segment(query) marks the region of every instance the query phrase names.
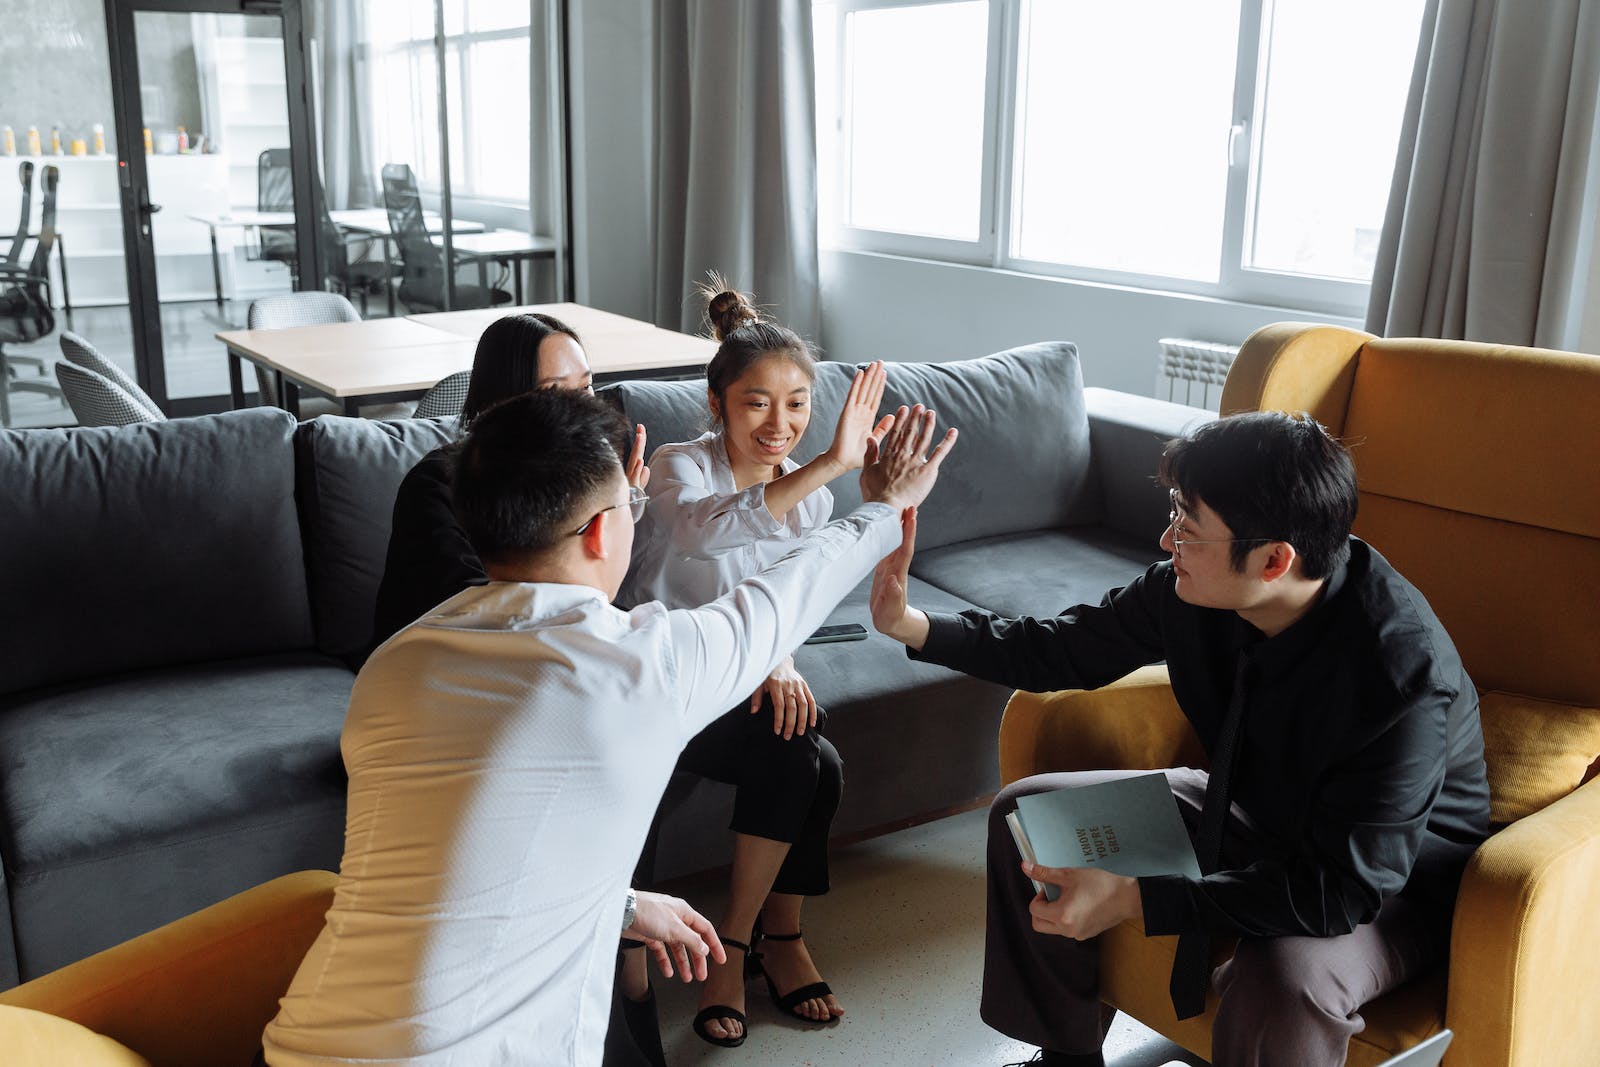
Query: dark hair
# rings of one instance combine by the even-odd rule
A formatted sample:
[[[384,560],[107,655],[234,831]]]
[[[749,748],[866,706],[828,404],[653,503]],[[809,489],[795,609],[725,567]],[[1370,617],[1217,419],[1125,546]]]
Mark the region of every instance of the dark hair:
[[[711,284],[700,287],[707,300],[706,316],[713,337],[721,343],[706,368],[706,382],[722,409],[726,410],[726,393],[751,367],[765,358],[776,357],[787,358],[804,372],[809,381],[814,381],[816,360],[807,343],[792,331],[774,322],[764,320],[746,295],[724,287],[720,279],[713,275]],[[713,423],[720,424],[721,416],[713,412]]]
[[[1348,538],[1357,512],[1358,494],[1354,465],[1346,448],[1306,413],[1250,412],[1210,422],[1187,437],[1169,442],[1162,456],[1159,479],[1163,486],[1176,488],[1187,501],[1204,501],[1240,540],[1229,546],[1233,570],[1241,570],[1255,540],[1285,540],[1297,550],[1306,578],[1323,579],[1349,558]]]
[[[539,379],[538,350],[543,341],[553,334],[565,334],[581,345],[581,340],[572,328],[552,316],[534,313],[502,317],[489,325],[480,337],[476,348],[469,387],[461,412],[459,425],[464,434],[485,410],[502,401],[537,388]]]
[[[478,418],[457,451],[452,501],[457,519],[480,558],[487,563],[515,563],[555,547],[587,517],[579,513],[623,473],[622,461],[630,435],[629,427],[609,404],[581,391],[534,390],[496,404]]]

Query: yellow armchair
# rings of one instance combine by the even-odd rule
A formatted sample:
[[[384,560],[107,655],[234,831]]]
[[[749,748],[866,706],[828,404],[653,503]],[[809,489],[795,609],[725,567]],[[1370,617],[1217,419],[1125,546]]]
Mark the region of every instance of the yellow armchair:
[[[0,994],[0,1044],[7,1067],[97,1067],[101,1065],[171,1067],[247,1067],[260,1047],[261,1035],[320,928],[332,900],[336,875],[321,871],[306,871],[284,876]]]
[[[1223,414],[1258,409],[1309,411],[1352,447],[1362,494],[1356,530],[1422,590],[1450,631],[1483,695],[1486,752],[1496,832],[1477,852],[1465,872],[1455,915],[1449,972],[1402,988],[1363,1009],[1368,1028],[1351,1042],[1350,1067],[1371,1067],[1446,1025],[1456,1032],[1445,1067],[1581,1067],[1600,1057],[1600,966],[1600,782],[1591,780],[1600,764],[1600,412],[1600,357],[1461,342],[1383,339],[1337,327],[1286,323],[1259,330],[1244,346],[1223,391]],[[1054,770],[1203,766],[1199,745],[1166,685],[1164,668],[1154,666],[1094,692],[1015,693],[1001,722],[1000,755],[1003,781]],[[1148,938],[1136,921],[1103,934],[1102,998],[1189,1049],[1209,1058],[1212,1014],[1178,1022],[1166,992],[1176,938]]]

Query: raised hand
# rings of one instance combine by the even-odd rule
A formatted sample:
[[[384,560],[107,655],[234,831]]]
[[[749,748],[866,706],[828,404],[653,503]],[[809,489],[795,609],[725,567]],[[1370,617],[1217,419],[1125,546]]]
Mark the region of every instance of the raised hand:
[[[901,513],[902,542],[896,550],[879,562],[874,572],[869,604],[873,623],[877,631],[919,649],[926,636],[926,616],[910,609],[907,600],[909,569],[915,546],[917,509],[910,506]]]
[[[637,906],[633,923],[622,933],[626,939],[642,941],[651,952],[665,977],[674,976],[674,961],[678,976],[686,983],[695,980],[705,981],[708,971],[707,956],[720,965],[726,962],[725,952],[712,924],[683,900],[662,894],[641,891],[636,894]]]
[[[827,451],[827,456],[844,470],[859,469],[863,464],[868,441],[881,441],[893,424],[892,415],[876,420],[886,381],[886,369],[883,361],[876,361],[865,368],[857,370],[839,417],[833,440]]]
[[[637,424],[635,428],[634,441],[625,471],[626,479],[629,485],[642,491],[647,487],[650,477],[650,471],[645,462],[646,430],[644,424]]]
[[[952,427],[932,450],[936,425],[936,413],[919,404],[909,410],[903,406],[896,412],[893,423],[881,440],[868,435],[866,457],[860,478],[863,501],[888,503],[899,511],[921,504],[936,483],[939,466],[956,441],[959,432]]]

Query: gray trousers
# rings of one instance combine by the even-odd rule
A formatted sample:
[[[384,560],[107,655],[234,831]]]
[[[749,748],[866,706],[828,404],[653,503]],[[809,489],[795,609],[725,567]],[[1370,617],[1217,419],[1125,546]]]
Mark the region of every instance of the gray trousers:
[[[1349,934],[1324,938],[1304,936],[1242,939],[1230,959],[1213,971],[1212,982],[1221,999],[1212,1030],[1214,1067],[1339,1067],[1346,1062],[1349,1038],[1366,1026],[1358,1009],[1368,1001],[1442,964],[1448,953],[1450,918],[1396,897],[1384,905],[1377,917]],[[1013,1038],[1063,1053],[1090,1054],[1099,1050],[1104,1034],[1100,1010],[1097,939],[1081,941],[1033,931],[1028,905],[1034,894],[1004,820],[1020,795],[1146,773],[1142,771],[1093,771],[1039,775],[1016,782],[998,794],[990,809],[988,841],[988,913],[981,1013],[986,1024]],[[1223,857],[1227,866],[1242,866],[1261,849],[1262,840],[1236,805],[1224,832]],[[1191,768],[1165,771],[1192,835],[1203,803],[1207,775]]]

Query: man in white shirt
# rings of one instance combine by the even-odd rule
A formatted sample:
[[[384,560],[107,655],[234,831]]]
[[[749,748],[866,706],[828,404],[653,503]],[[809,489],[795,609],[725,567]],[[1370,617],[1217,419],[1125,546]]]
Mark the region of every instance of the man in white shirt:
[[[933,413],[902,408],[882,446],[869,445],[860,508],[815,533],[783,560],[701,609],[671,612],[652,602],[626,613],[610,605],[627,569],[642,494],[630,490],[622,470],[628,430],[606,404],[584,395],[546,391],[513,399],[481,416],[463,448],[455,483],[456,510],[492,581],[450,599],[377,649],[357,678],[341,743],[349,780],[346,847],[334,905],[264,1037],[265,1060],[274,1067],[338,1064],[481,1065],[599,1064],[606,1026],[618,932],[657,944],[657,959],[704,978],[706,956],[723,959],[714,931],[682,901],[628,890],[630,873],[678,753],[687,740],[757,685],[900,540],[900,516],[924,500],[956,435],[952,429],[935,448]]]

